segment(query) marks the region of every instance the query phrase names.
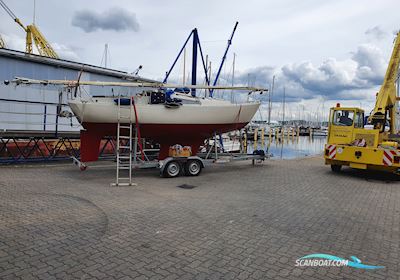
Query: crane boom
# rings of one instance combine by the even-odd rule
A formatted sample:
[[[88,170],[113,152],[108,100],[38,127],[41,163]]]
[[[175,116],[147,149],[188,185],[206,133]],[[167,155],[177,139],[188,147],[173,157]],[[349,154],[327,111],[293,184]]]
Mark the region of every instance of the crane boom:
[[[26,33],[26,53],[33,53],[33,43],[34,43],[40,55],[49,57],[54,58],[59,58],[57,54],[40,31],[37,26],[33,24],[26,26],[19,20],[9,7],[5,4],[3,0],[0,0],[0,5],[9,15],[15,22],[23,28]]]
[[[45,38],[36,25],[33,24],[28,26],[29,33],[28,31],[27,36],[30,33],[33,39],[37,49],[40,55],[55,58],[59,58],[57,54],[52,47]],[[32,45],[32,38],[30,41],[30,45]]]
[[[400,64],[400,32],[398,32],[395,40],[393,49],[392,53],[382,86],[377,94],[375,106],[369,119],[372,124],[377,128],[381,128],[384,127],[387,119],[387,113],[389,113],[390,127],[391,134],[395,132],[395,120],[396,94],[396,81]]]
[[[3,0],[0,0],[0,7],[1,5],[4,9],[14,20],[18,18],[16,16],[12,11],[6,4],[5,4]]]
[[[9,7],[5,4],[3,0],[0,0],[0,6],[2,6],[4,10],[8,13],[13,20],[17,23],[26,31],[27,31],[27,29],[22,23],[16,16]]]

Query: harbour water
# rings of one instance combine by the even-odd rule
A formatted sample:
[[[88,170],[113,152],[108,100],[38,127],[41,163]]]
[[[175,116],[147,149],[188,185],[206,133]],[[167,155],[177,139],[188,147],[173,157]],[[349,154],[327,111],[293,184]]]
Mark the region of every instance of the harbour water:
[[[272,155],[271,159],[290,159],[304,157],[308,156],[321,155],[323,151],[326,141],[326,137],[317,137],[301,136],[285,139],[283,141],[272,138],[270,145],[268,138],[265,139],[265,143],[258,142],[256,146],[257,149],[268,151]],[[248,152],[252,152],[254,149],[254,142],[248,142]]]

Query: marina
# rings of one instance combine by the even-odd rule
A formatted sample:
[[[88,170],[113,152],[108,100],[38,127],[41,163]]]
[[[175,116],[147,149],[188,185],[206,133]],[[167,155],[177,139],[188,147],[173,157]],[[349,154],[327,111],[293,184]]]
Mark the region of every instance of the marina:
[[[111,1],[92,2],[72,0],[68,3],[37,0],[10,1],[0,0],[0,199],[0,279],[135,279],[139,280],[184,279],[308,279],[400,279],[399,252],[400,196],[400,33],[395,23],[398,16],[391,0],[360,7],[356,0],[329,3],[265,2],[240,3],[203,1],[158,3]]]
[[[271,155],[271,159],[292,159],[313,156],[319,156],[323,154],[324,150],[324,146],[326,142],[326,137],[312,137],[307,136],[303,137],[299,137],[286,139],[283,141],[278,141],[274,140],[270,143],[264,144],[258,142],[256,146],[258,150],[263,147],[267,147],[267,152]],[[254,149],[254,141],[249,144],[249,149]]]

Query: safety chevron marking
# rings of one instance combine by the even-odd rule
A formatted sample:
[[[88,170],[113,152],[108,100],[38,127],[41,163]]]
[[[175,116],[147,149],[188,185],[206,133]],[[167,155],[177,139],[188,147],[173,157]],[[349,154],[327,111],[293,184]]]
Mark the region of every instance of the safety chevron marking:
[[[327,148],[329,152],[328,157],[330,159],[331,159],[335,158],[336,154],[336,145],[328,145]]]
[[[383,164],[387,166],[392,166],[393,162],[394,156],[396,156],[398,155],[396,151],[392,150],[384,150],[383,155]]]

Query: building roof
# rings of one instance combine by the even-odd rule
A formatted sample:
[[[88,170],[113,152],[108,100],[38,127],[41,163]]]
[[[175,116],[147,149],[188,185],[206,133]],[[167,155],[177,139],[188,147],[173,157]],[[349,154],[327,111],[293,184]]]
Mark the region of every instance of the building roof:
[[[77,62],[61,59],[57,59],[23,52],[4,48],[0,48],[0,57],[7,57],[18,60],[27,61],[38,63],[46,65],[65,68],[79,71],[83,69],[84,72],[99,74],[114,77],[125,79],[130,81],[147,82],[156,82],[155,80],[144,78],[139,76],[135,76],[123,71],[102,67],[79,62]]]

